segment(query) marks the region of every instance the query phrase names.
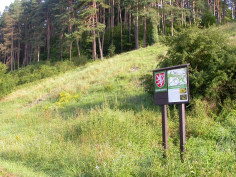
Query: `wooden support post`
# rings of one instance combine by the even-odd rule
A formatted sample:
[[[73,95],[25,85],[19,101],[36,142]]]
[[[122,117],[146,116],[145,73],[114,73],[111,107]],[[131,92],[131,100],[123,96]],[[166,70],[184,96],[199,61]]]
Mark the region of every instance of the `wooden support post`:
[[[168,147],[167,132],[167,105],[162,105],[162,130],[163,144],[164,149],[167,149]]]
[[[186,142],[185,127],[185,104],[179,104],[179,122],[180,126],[179,124],[180,132],[180,150],[181,160],[183,163],[184,159],[184,155],[186,151],[185,146]]]

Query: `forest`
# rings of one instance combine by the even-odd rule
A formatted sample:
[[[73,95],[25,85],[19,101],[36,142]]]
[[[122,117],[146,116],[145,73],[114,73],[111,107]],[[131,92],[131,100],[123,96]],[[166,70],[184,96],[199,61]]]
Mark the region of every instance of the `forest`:
[[[48,61],[52,62],[69,60],[69,61],[86,59],[90,60],[103,59],[104,57],[132,50],[151,45],[159,41],[160,36],[173,36],[176,32],[183,28],[187,28],[191,26],[207,27],[214,24],[221,24],[235,19],[236,11],[235,0],[174,0],[157,0],[95,0],[93,1],[87,0],[16,0],[9,7],[5,7],[5,11],[0,14],[0,61],[7,66],[9,71],[19,70],[22,67],[28,66],[32,62]]]

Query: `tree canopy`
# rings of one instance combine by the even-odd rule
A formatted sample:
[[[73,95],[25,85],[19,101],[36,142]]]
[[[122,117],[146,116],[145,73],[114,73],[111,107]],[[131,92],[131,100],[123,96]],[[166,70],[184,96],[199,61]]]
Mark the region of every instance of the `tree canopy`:
[[[28,65],[34,61],[46,60],[55,61],[68,59],[73,61],[73,57],[78,57],[85,55],[94,60],[99,58],[103,61],[103,56],[109,55],[113,53],[119,53],[150,45],[158,41],[160,35],[174,36],[172,35],[181,28],[200,25],[206,27],[215,23],[221,23],[231,20],[235,18],[236,9],[234,0],[227,1],[211,0],[206,1],[202,0],[166,0],[134,0],[130,1],[126,0],[96,0],[92,1],[88,0],[17,0],[8,7],[6,7],[0,18],[0,61],[10,67],[12,71]]]

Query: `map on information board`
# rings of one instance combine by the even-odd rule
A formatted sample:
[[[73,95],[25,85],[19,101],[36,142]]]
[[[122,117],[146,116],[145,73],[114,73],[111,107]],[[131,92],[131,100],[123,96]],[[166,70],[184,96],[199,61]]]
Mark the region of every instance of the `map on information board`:
[[[177,102],[188,101],[187,86],[187,69],[185,68],[180,68],[178,69],[169,70],[167,71],[168,83],[168,101],[171,102]]]

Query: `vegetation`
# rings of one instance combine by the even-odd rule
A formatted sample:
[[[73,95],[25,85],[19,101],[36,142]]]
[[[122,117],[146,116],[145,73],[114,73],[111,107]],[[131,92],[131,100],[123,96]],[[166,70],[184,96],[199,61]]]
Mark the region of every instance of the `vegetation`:
[[[153,106],[153,97],[144,90],[145,76],[151,73],[155,66],[161,59],[155,56],[166,53],[167,48],[159,45],[154,46],[115,56],[102,62],[98,61],[81,66],[62,75],[47,78],[37,82],[25,84],[17,90],[3,98],[0,103],[1,136],[0,157],[1,165],[9,171],[22,176],[182,176],[227,176],[236,174],[235,157],[235,125],[235,107],[231,107],[222,117],[211,112],[211,104],[202,98],[194,98],[189,106],[194,108],[186,113],[186,133],[187,139],[185,160],[182,164],[180,159],[178,134],[179,128],[177,106],[168,107],[168,139],[169,147],[166,158],[163,157],[161,122],[161,114],[159,106]]]
[[[79,57],[85,55],[94,60],[98,58],[102,60],[104,56],[111,56],[115,53],[120,53],[151,45],[159,41],[160,36],[165,35],[172,36],[182,28],[193,26],[200,26],[208,27],[214,24],[222,24],[226,22],[234,20],[236,11],[234,0],[226,1],[211,0],[207,1],[199,0],[200,1],[180,0],[175,1],[155,0],[93,0],[16,0],[10,6],[5,8],[4,12],[0,16],[0,61],[8,65],[11,71],[17,70],[28,65],[32,62],[36,62],[48,60],[54,62],[69,59],[70,61],[75,57]]]
[[[0,97],[2,97],[12,92],[12,91],[17,88],[15,87],[26,83],[29,83],[40,80],[45,78],[50,77],[64,73],[69,70],[75,69],[76,67],[80,65],[84,65],[88,61],[85,56],[84,57],[78,60],[78,58],[73,58],[73,62],[68,61],[68,60],[61,62],[57,62],[41,61],[38,63],[32,63],[26,67],[22,68],[18,71],[11,72],[7,72],[6,65],[5,65],[0,62],[0,87],[1,91],[0,93]]]
[[[159,68],[170,66],[180,65],[181,64],[190,63],[190,83],[191,93],[195,98],[202,97],[207,100],[218,106],[224,103],[224,101],[230,99],[234,100],[236,91],[236,69],[235,71],[236,63],[235,65],[236,58],[235,54],[236,50],[235,43],[230,44],[229,39],[226,34],[222,32],[217,28],[202,29],[196,28],[189,29],[185,29],[180,32],[173,37],[164,39],[164,43],[170,47],[166,56],[164,56],[162,61],[158,65]]]

